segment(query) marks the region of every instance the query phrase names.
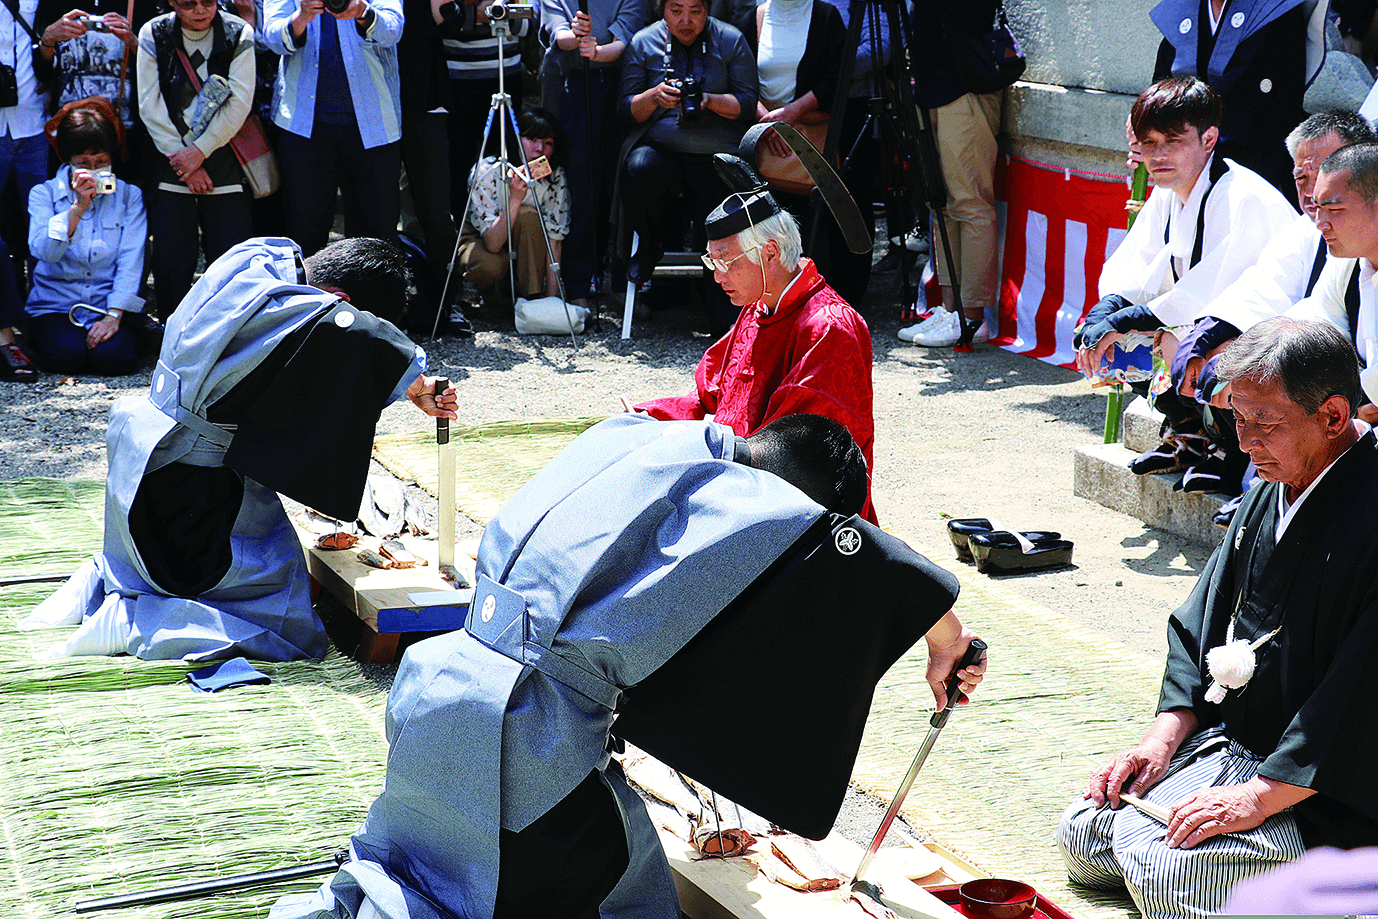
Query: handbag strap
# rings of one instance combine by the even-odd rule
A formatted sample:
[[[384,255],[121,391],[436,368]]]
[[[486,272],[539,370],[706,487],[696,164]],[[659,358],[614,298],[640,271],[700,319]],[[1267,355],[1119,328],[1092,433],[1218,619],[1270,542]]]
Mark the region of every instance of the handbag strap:
[[[194,90],[199,93],[202,87],[202,82],[192,66],[188,57],[182,48],[177,48],[176,53],[193,86]]]
[[[124,43],[120,74],[119,86],[116,103],[116,112],[122,114],[125,96],[130,50],[128,45]],[[125,18],[129,28],[133,30],[134,0],[128,0]]]

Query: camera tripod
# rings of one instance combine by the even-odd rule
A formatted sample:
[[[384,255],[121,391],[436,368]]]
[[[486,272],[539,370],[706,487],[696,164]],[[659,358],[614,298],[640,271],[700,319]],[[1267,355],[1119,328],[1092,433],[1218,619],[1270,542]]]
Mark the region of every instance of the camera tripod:
[[[498,185],[506,225],[509,278],[514,299],[517,295],[515,271],[516,253],[512,244],[512,219],[510,195],[507,191],[511,165],[508,148],[508,126],[521,158],[521,168],[528,177],[531,173],[510,95],[506,92],[505,81],[504,41],[512,37],[511,20],[531,9],[530,5],[495,2],[489,8],[489,26],[497,44],[498,92],[493,94],[472,173],[473,185],[483,180],[480,169],[496,119],[499,125],[499,153],[494,169],[499,175],[493,179]],[[547,268],[556,280],[572,340],[577,349],[579,344],[558,263],[554,258],[554,252],[539,197],[532,192],[531,199],[536,211],[547,253]],[[433,341],[438,331],[441,311],[448,300],[462,237],[473,201],[472,184],[465,197],[465,208],[457,227],[456,242],[450,258],[431,335]],[[533,178],[528,183],[529,187],[537,180]]]
[[[956,347],[967,351],[979,322],[969,321],[964,312],[959,281],[953,260],[944,213],[948,194],[929,113],[915,104],[915,80],[909,54],[915,45],[913,25],[905,6],[896,0],[850,0],[847,38],[837,83],[836,100],[822,154],[829,163],[837,158],[847,106],[858,100],[850,100],[855,63],[861,52],[862,23],[866,22],[873,51],[869,96],[865,101],[867,116],[859,134],[837,169],[844,175],[868,130],[878,141],[890,180],[885,203],[887,226],[892,234],[900,216],[901,195],[906,193],[914,204],[926,205],[938,230],[962,337]],[[816,209],[810,227],[809,245],[812,250],[822,237],[821,209]],[[882,27],[889,39],[890,60],[887,66],[879,62]],[[901,259],[906,301],[909,295],[909,279]],[[897,184],[890,167],[899,162],[902,174]]]

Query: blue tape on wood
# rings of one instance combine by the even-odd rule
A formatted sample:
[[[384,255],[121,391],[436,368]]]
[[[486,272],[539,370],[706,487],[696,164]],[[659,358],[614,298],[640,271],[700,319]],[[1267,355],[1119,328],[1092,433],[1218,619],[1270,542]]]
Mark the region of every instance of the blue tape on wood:
[[[409,606],[378,609],[378,634],[455,630],[464,627],[473,595],[473,589],[420,592],[408,595]]]

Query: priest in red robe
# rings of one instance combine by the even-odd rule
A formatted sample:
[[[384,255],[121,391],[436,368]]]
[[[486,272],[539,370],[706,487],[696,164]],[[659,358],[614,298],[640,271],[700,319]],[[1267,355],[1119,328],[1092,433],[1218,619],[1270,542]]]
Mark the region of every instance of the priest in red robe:
[[[829,286],[810,259],[803,257],[800,231],[796,220],[779,206],[762,183],[730,196],[707,218],[708,252],[703,259],[740,313],[732,329],[708,349],[695,371],[696,392],[684,396],[657,399],[634,407],[662,420],[702,419],[708,416],[746,437],[781,416],[803,413],[827,416],[845,425],[867,459],[868,482],[873,473],[872,346],[868,327],[860,315]],[[877,520],[869,491],[862,515],[873,524]],[[751,174],[741,161],[742,173]]]

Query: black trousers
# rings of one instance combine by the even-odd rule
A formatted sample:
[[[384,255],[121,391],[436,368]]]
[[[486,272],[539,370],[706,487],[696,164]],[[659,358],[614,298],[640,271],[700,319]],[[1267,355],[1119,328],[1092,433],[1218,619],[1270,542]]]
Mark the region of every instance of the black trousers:
[[[579,64],[565,76],[561,107],[567,154],[565,170],[569,186],[571,205],[571,227],[563,247],[561,265],[568,296],[576,299],[589,293],[591,280],[601,268],[610,236],[611,198],[616,161],[624,133],[617,112],[619,68],[585,70]]]
[[[229,249],[254,235],[249,194],[243,191],[217,195],[196,195],[160,190],[154,192],[148,211],[148,225],[153,241],[151,251],[152,271],[159,318],[166,319],[173,313],[191,287],[198,261],[199,245],[204,247],[207,265]]]
[[[399,181],[401,164],[400,141],[365,150],[357,125],[316,124],[310,139],[282,130],[279,147],[286,223],[289,236],[298,243],[307,257],[326,245],[336,212],[336,190],[343,195],[344,231],[348,237],[375,237],[395,242],[400,209]]]
[[[596,771],[591,773],[567,796],[521,832],[500,829],[500,868],[494,919],[526,919],[530,917],[563,917],[567,919],[598,919],[598,907],[616,885],[629,864],[626,833],[615,798]]]
[[[639,246],[627,270],[636,278],[647,279],[666,251],[665,228],[670,225],[675,202],[683,198],[685,212],[692,221],[692,246],[698,251],[705,251],[707,242],[703,227],[705,218],[732,192],[714,170],[712,155],[682,153],[647,141],[636,147],[627,156],[620,193],[624,217],[630,229],[639,235]],[[717,337],[726,332],[736,319],[737,310],[709,273],[705,271],[704,299],[707,306],[710,334]]]

